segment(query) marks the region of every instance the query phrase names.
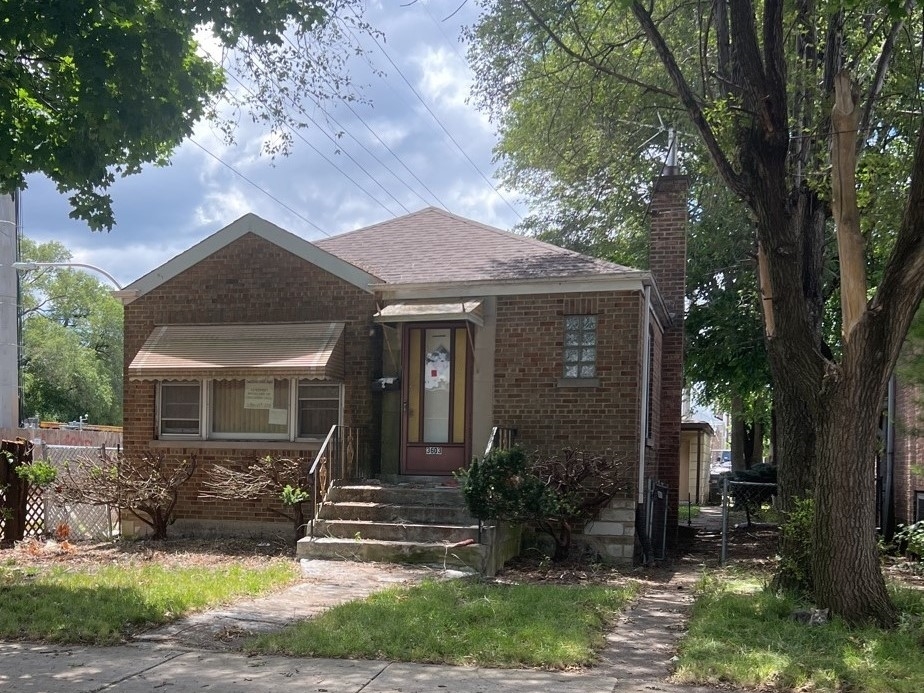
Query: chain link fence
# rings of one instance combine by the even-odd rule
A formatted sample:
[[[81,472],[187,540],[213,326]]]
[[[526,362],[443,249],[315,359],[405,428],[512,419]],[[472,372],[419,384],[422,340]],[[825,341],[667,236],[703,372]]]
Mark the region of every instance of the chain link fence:
[[[730,524],[734,527],[734,519],[745,519],[745,528],[752,528],[756,519],[765,522],[769,520],[771,524],[776,524],[776,512],[772,509],[778,492],[777,483],[762,483],[734,481],[727,478],[723,480],[722,493],[722,535],[721,564],[724,565],[728,559],[729,529]],[[770,511],[765,510],[769,507]]]

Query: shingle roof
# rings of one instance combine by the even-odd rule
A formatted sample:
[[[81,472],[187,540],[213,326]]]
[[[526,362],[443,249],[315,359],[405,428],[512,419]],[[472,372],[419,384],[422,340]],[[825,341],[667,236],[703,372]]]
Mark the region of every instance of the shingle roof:
[[[315,242],[317,246],[389,284],[522,280],[600,276],[636,275],[639,270],[587,256],[527,237],[514,234],[454,215],[430,206],[415,213]]]

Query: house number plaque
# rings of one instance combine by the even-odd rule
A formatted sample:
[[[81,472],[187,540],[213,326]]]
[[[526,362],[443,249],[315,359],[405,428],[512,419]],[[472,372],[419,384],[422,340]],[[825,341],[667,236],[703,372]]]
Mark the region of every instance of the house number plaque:
[[[443,453],[442,447],[426,447],[425,452],[426,455],[442,455]]]

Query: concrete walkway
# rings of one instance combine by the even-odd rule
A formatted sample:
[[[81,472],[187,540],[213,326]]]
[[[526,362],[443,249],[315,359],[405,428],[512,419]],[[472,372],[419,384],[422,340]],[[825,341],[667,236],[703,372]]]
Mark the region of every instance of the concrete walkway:
[[[642,596],[626,610],[610,634],[598,666],[572,672],[425,665],[387,662],[255,656],[249,657],[234,651],[244,635],[276,629],[292,621],[308,617],[337,603],[358,598],[391,584],[415,584],[426,576],[453,577],[453,573],[423,568],[365,563],[306,561],[302,564],[305,579],[287,590],[260,599],[241,602],[229,608],[199,614],[141,636],[129,645],[105,648],[50,646],[0,642],[0,693],[72,693],[164,691],[171,693],[218,691],[225,693],[277,693],[281,688],[314,693],[413,693],[417,692],[492,693],[499,690],[514,693],[632,693],[671,692],[702,693],[712,689],[665,684],[679,637],[683,634],[697,571],[696,565],[680,563],[669,581],[650,584]]]

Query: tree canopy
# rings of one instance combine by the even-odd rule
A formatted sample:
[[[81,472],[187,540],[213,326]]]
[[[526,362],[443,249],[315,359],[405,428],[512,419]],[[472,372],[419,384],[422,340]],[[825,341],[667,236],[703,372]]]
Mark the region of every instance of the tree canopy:
[[[534,194],[562,199],[561,209],[600,209],[607,199],[634,220],[664,146],[651,136],[661,120],[686,136],[683,162],[696,194],[700,177],[709,177],[739,201],[744,212],[714,227],[728,247],[747,247],[763,321],[763,340],[773,381],[781,485],[785,502],[811,495],[815,503],[813,572],[814,600],[851,620],[894,623],[895,615],[880,574],[874,536],[874,490],[870,477],[877,423],[887,383],[924,288],[924,137],[921,126],[922,17],[893,2],[875,5],[735,0],[704,3],[561,3],[556,0],[496,0],[488,3],[471,35],[479,98],[490,110],[504,137],[499,153],[512,180]],[[582,196],[591,200],[589,206],[573,202]]]
[[[71,201],[72,217],[85,220],[93,230],[110,229],[114,222],[108,189],[117,177],[137,173],[145,163],[163,164],[201,118],[216,114],[214,107],[219,97],[279,131],[276,146],[284,147],[294,127],[304,126],[295,100],[306,93],[318,99],[350,95],[350,82],[342,67],[353,46],[353,29],[366,30],[359,0],[130,0],[6,1],[0,3],[0,180],[0,193],[23,187],[28,173],[45,173]],[[232,70],[245,88],[230,89],[225,70]],[[224,131],[231,136],[230,121],[223,120]]]
[[[70,269],[44,268],[24,273],[21,281],[22,339],[23,416],[63,422],[76,421],[80,417],[94,424],[122,425],[123,359],[122,304],[110,294],[112,289],[86,272]],[[58,242],[38,244],[27,238],[22,238],[22,254],[38,262],[66,262],[71,260],[71,253]]]

